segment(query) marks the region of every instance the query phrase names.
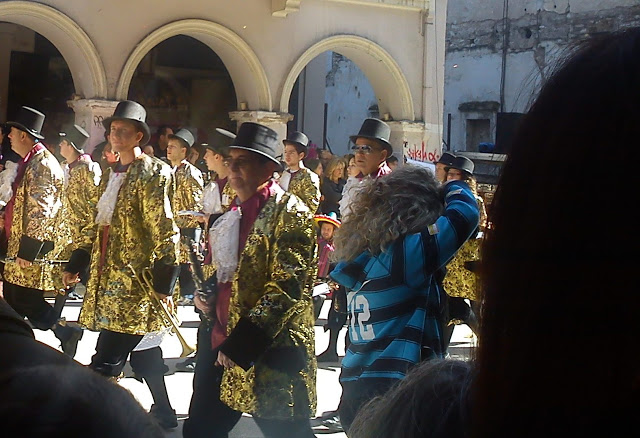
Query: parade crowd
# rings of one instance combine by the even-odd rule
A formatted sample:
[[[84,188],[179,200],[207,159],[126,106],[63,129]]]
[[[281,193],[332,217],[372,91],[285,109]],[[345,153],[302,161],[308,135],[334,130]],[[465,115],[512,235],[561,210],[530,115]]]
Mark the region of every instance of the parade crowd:
[[[89,134],[79,125],[63,126],[56,142],[42,136],[46,115],[27,105],[2,126],[0,253],[1,292],[0,305],[0,422],[32,436],[74,436],[74,429],[90,436],[160,436],[179,425],[165,386],[166,366],[160,346],[166,333],[180,331],[176,305],[193,305],[200,319],[196,352],[178,367],[194,372],[192,397],[183,437],[227,437],[244,413],[251,415],[265,437],[314,437],[309,421],[315,414],[317,362],[340,362],[341,399],[330,424],[350,437],[409,437],[594,436],[615,424],[627,433],[638,404],[638,353],[620,362],[606,353],[629,346],[639,330],[628,270],[637,259],[629,249],[638,239],[634,224],[597,205],[626,206],[614,187],[587,187],[580,177],[598,144],[613,144],[634,157],[640,83],[640,29],[631,30],[589,40],[566,61],[546,84],[521,125],[489,212],[478,193],[473,160],[445,151],[431,169],[397,162],[386,122],[368,117],[350,138],[352,154],[339,158],[324,150],[314,157],[306,134],[292,131],[283,139],[266,125],[245,121],[234,133],[220,128],[209,144],[196,144],[195,134],[185,127],[159,126],[154,146],[144,107],[135,101],[120,101],[111,117],[104,120],[105,139],[88,155]],[[455,324],[467,324],[480,340],[476,357],[467,363],[446,358]],[[154,402],[148,414],[117,383],[128,360],[135,377],[147,384]],[[330,332],[328,349],[316,356],[314,328],[324,300],[332,300],[325,329]],[[86,368],[72,360],[84,330],[99,332],[95,352]],[[77,324],[61,319],[62,309],[80,281],[86,287]],[[36,342],[31,328],[54,331],[64,355]],[[339,332],[347,325],[344,358],[337,351]],[[628,186],[628,176],[619,177],[620,188]]]

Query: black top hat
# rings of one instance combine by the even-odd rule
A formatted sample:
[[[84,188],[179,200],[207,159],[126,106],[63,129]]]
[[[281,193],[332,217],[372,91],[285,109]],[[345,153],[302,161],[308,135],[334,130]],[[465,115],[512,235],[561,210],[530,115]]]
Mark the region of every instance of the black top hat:
[[[302,147],[306,155],[306,153],[308,148],[309,140],[307,136],[303,133],[299,131],[295,131],[290,134],[287,138],[283,140],[283,144],[285,145],[288,143],[294,144]]]
[[[228,140],[224,142],[216,142],[216,144],[211,144],[203,143],[203,146],[211,150],[215,153],[223,156],[228,158],[229,154]],[[215,128],[216,132],[217,132],[227,138],[232,139],[236,139],[236,134],[232,132],[222,128]]]
[[[231,149],[238,149],[247,150],[264,156],[281,166],[277,153],[277,149],[279,144],[277,132],[266,126],[257,123],[249,122],[245,122],[240,127],[236,137],[229,147]]]
[[[146,123],[146,109],[140,104],[133,101],[126,100],[118,103],[113,115],[102,122],[106,130],[110,131],[111,122],[115,120],[127,120],[136,123],[141,129],[144,134],[139,146],[143,146],[147,144],[151,136],[149,127]]]
[[[171,135],[170,133],[169,138],[174,138],[182,141],[187,145],[187,149],[194,145],[195,139],[192,133],[187,129],[184,128]]]
[[[474,162],[468,158],[463,156],[457,156],[453,159],[453,163],[446,168],[452,168],[460,170],[466,172],[470,175],[473,175],[474,169]]]
[[[355,142],[359,138],[366,138],[377,141],[387,150],[389,156],[393,153],[393,149],[389,141],[391,130],[388,124],[387,124],[381,120],[373,118],[366,118],[363,123],[358,134],[350,136],[351,141]]]
[[[45,115],[39,111],[26,106],[22,106],[19,111],[14,121],[8,121],[5,125],[15,127],[23,131],[40,140],[44,139],[44,136],[40,133],[45,119]]]
[[[216,131],[221,134],[229,138],[234,139],[236,138],[236,134],[234,134],[234,133],[222,128],[215,128]]]
[[[455,155],[449,152],[444,152],[436,163],[440,163],[445,165],[446,166],[450,166],[454,163],[454,159],[457,157]]]
[[[89,137],[89,135],[83,128],[75,124],[71,126],[59,133],[60,141],[65,140],[79,153],[84,155],[84,146],[86,141]]]

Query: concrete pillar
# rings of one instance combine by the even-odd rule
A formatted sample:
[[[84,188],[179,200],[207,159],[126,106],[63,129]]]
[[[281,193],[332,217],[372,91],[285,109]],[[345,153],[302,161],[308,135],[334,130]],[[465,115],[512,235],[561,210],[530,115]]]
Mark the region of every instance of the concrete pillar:
[[[269,127],[277,132],[280,140],[286,139],[287,133],[287,123],[293,119],[293,115],[286,113],[281,113],[262,111],[254,111],[249,110],[245,111],[234,111],[229,113],[231,120],[237,122],[238,127],[245,122],[255,122]],[[277,154],[283,154],[283,146],[280,141],[280,149]]]
[[[436,162],[440,155],[439,147],[433,146],[438,144],[432,137],[439,134],[428,131],[423,122],[393,121],[386,121],[391,129],[390,141],[394,150],[394,155],[396,155],[402,164],[405,157],[415,160],[429,162]]]
[[[11,53],[13,46],[14,35],[18,27],[17,25],[8,23],[1,23],[0,26],[0,121],[5,122],[7,118],[7,109],[9,82]]]
[[[104,119],[110,117],[113,113],[119,101],[92,99],[80,99],[78,100],[72,100],[67,102],[68,106],[74,110],[75,114],[75,123],[84,128],[90,135],[89,144],[85,151],[90,153],[96,145],[104,141],[104,134],[105,130],[102,123]]]

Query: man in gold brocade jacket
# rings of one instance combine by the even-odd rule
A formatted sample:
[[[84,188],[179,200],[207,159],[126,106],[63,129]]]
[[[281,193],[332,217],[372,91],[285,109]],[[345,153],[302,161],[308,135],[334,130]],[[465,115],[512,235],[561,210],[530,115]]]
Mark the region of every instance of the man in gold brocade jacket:
[[[174,182],[174,192],[172,196],[172,210],[181,235],[180,255],[179,259],[180,265],[179,284],[181,296],[192,301],[195,290],[195,286],[189,266],[190,262],[189,253],[192,249],[189,244],[190,240],[200,241],[201,230],[199,222],[193,213],[199,213],[202,209],[202,203],[204,182],[202,172],[186,159],[195,140],[193,135],[188,129],[181,129],[174,134],[169,135],[167,150],[167,158],[173,168]]]
[[[62,204],[63,172],[57,160],[40,141],[44,139],[40,132],[45,118],[43,113],[28,107],[22,107],[14,121],[6,123],[12,128],[9,134],[12,148],[22,158],[12,184],[12,195],[5,209],[4,216],[3,240],[8,246],[3,249],[8,260],[4,267],[4,295],[8,303],[21,315],[28,318],[33,326],[42,330],[53,329],[56,336],[61,342],[63,351],[73,356],[82,333],[81,328],[60,324],[57,312],[44,298],[44,291],[50,291],[54,289],[51,266],[35,259],[47,259],[53,249],[56,239],[58,214]]]
[[[178,259],[179,231],[173,218],[169,196],[172,185],[171,167],[157,159],[142,153],[141,148],[149,141],[150,131],[145,121],[146,112],[142,105],[132,101],[122,101],[117,106],[113,116],[103,121],[114,151],[119,153],[119,162],[105,172],[99,190],[100,195],[95,218],[96,237],[91,247],[77,248],[72,254],[63,276],[64,284],[73,284],[90,261],[90,276],[78,323],[91,330],[100,332],[96,347],[96,353],[88,366],[97,372],[109,377],[119,376],[129,355],[147,333],[161,331],[164,327],[163,317],[153,307],[151,294],[156,293],[158,298],[169,303],[179,270]],[[136,375],[145,379],[155,401],[150,413],[164,426],[174,427],[177,423],[167,395],[163,374],[166,368],[160,346],[131,353],[131,366]],[[129,264],[138,277],[149,268],[153,275],[153,292],[137,283]]]
[[[283,140],[284,148],[284,161],[288,168],[283,172],[279,180],[280,186],[286,191],[297,196],[305,203],[312,213],[316,212],[319,206],[321,194],[320,191],[320,180],[317,174],[308,169],[304,166],[303,161],[307,153],[309,140],[304,133],[296,131],[291,134],[287,139]]]
[[[313,304],[310,292],[317,270],[317,247],[312,212],[299,198],[283,191],[271,177],[280,167],[276,154],[278,144],[277,133],[266,126],[248,122],[240,126],[236,139],[232,142],[226,163],[230,170],[229,181],[237,195],[229,211],[218,219],[211,229],[213,263],[217,268],[217,294],[215,300],[205,302],[197,295],[194,301],[197,307],[209,314],[213,322],[211,338],[212,350],[199,350],[194,379],[194,390],[189,411],[189,419],[184,422],[183,433],[184,438],[207,437],[226,437],[244,412],[252,415],[265,437],[314,437],[308,421],[316,409],[316,371]]]

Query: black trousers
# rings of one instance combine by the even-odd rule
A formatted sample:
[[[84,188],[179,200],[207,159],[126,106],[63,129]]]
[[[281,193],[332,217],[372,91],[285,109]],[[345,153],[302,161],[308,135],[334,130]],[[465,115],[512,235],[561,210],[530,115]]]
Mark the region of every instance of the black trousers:
[[[53,307],[45,300],[43,291],[24,287],[12,284],[5,281],[3,285],[4,296],[8,304],[20,315],[28,318],[29,322],[36,328],[42,330],[48,330],[57,322],[59,317]]]
[[[144,336],[140,335],[134,335],[115,332],[106,330],[102,330],[99,335],[96,347],[96,352],[92,357],[89,367],[99,373],[108,377],[115,377],[119,376],[123,369],[130,354]]]
[[[189,418],[185,420],[182,433],[184,438],[227,438],[229,433],[240,420],[242,413],[231,409],[220,400],[220,387],[223,374],[223,368],[215,365],[218,351],[211,348],[211,325],[204,320],[200,325],[198,333],[198,351],[193,386],[193,392],[189,410]],[[270,438],[315,438],[308,420],[276,420],[253,417],[265,437]]]
[[[380,383],[361,385],[357,392],[352,385],[345,387],[343,384],[343,390],[338,409],[340,421],[344,431],[348,434],[349,429],[361,407],[375,397],[383,395],[397,382],[391,380],[387,383]]]
[[[180,264],[179,278],[180,294],[182,297],[189,296],[193,296],[195,292],[196,288],[195,284],[191,270],[190,264],[186,263]]]

